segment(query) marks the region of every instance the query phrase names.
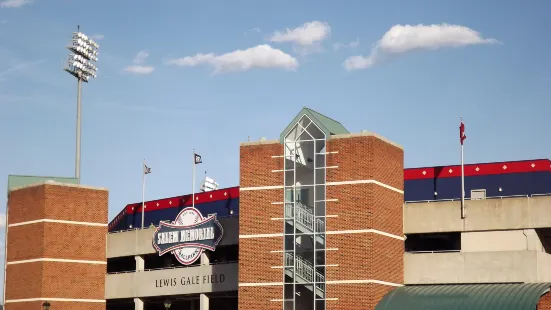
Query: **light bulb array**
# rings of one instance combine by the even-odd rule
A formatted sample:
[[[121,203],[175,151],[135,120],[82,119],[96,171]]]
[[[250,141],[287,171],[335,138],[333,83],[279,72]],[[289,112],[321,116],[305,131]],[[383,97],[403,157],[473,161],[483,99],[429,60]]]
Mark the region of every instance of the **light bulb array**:
[[[82,79],[87,82],[89,79],[97,77],[97,66],[93,63],[98,61],[98,54],[99,45],[83,33],[79,31],[80,32],[74,32],[71,39],[70,44],[67,48],[72,52],[69,56],[68,61],[68,68],[64,69],[73,75]]]

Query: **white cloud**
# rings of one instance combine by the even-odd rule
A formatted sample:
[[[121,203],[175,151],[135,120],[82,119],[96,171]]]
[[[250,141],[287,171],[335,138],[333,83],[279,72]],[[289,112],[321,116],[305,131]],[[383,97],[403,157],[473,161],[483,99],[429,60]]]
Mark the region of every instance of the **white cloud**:
[[[30,0],[6,0],[1,2],[0,3],[0,7],[3,8],[18,8],[28,4],[30,4],[33,2]]]
[[[103,40],[105,36],[102,34],[95,34],[91,36],[92,40],[98,41]]]
[[[147,51],[142,51],[138,52],[133,61],[135,65],[136,64],[140,64],[144,62],[148,58],[149,54]]]
[[[292,29],[287,28],[285,32],[275,31],[268,39],[269,41],[277,43],[291,42],[303,46],[314,45],[328,38],[331,32],[331,29],[328,23],[324,22],[317,21],[313,21],[304,24],[296,28]]]
[[[132,65],[127,67],[124,70],[124,72],[140,75],[147,75],[153,72],[154,71],[154,67],[152,66]]]
[[[417,25],[396,25],[386,32],[380,40],[376,42],[369,56],[353,56],[344,61],[344,67],[348,70],[366,69],[386,59],[417,50],[434,50],[442,48],[455,48],[468,45],[489,44],[500,43],[495,39],[482,37],[480,33],[467,27],[459,25],[442,24],[424,25],[421,24]]]
[[[124,70],[124,72],[130,73],[138,75],[147,75],[153,72],[155,68],[152,66],[147,66],[142,64],[147,60],[148,56],[149,58],[149,53],[146,51],[139,51],[136,55],[133,60],[134,65],[127,66]]]
[[[335,51],[337,51],[341,49],[354,48],[360,45],[359,38],[356,39],[356,40],[348,43],[341,43],[339,42],[334,44],[333,47]]]
[[[0,213],[0,228],[4,228],[6,223],[6,214],[4,213]]]
[[[202,65],[207,65],[213,68],[213,73],[244,71],[255,68],[272,69],[278,68],[288,70],[295,70],[299,65],[298,61],[293,57],[278,49],[274,49],[269,45],[259,45],[254,47],[243,50],[238,50],[220,55],[216,55],[212,53],[206,54],[197,54],[194,56],[188,56],[183,58],[167,60],[166,64],[184,67],[192,67]]]

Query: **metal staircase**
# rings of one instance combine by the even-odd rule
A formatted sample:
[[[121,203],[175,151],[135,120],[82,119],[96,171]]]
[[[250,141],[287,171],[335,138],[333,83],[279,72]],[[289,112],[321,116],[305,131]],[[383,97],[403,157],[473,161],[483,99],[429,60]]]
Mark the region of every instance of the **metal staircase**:
[[[295,256],[291,253],[286,253],[285,260],[285,266],[293,266],[295,268],[287,270],[286,268],[285,271],[286,275],[293,278],[293,269],[294,271],[295,279],[297,283],[303,283],[307,284],[314,283],[317,297],[323,298],[325,291],[325,279],[324,275],[317,271],[316,271],[311,262],[304,259],[299,256]],[[309,289],[312,290],[312,286],[305,286]]]
[[[312,210],[299,202],[295,202],[293,211],[293,203],[287,203],[285,206],[286,210],[286,218],[294,217],[296,224],[296,228],[306,234],[312,234],[315,232],[325,232],[325,222],[321,219],[315,217]],[[316,242],[319,242],[321,244],[325,244],[325,239],[324,235],[316,235]]]

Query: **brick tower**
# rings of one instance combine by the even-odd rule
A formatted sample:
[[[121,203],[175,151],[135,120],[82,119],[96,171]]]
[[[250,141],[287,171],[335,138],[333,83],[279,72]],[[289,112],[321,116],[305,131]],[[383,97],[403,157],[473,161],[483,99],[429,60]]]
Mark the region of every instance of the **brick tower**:
[[[403,194],[403,151],[401,147],[375,134],[366,132],[351,134],[338,122],[305,107],[281,134],[280,140],[242,143],[240,165],[240,198],[239,309],[323,310],[328,309],[373,309],[384,294],[403,283],[403,222],[402,218]]]
[[[47,301],[51,304],[51,310],[82,310],[105,309],[106,240],[108,212],[108,190],[77,185],[64,184],[47,181],[42,183],[13,189],[8,194],[7,242],[5,310],[17,310],[42,309],[42,304]]]

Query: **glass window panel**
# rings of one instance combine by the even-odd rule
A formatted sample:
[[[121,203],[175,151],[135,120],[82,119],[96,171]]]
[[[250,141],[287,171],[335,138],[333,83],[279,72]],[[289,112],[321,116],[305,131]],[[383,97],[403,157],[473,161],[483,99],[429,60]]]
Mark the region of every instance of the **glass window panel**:
[[[315,152],[319,154],[326,153],[326,143],[327,143],[325,139],[316,139],[315,142],[316,140],[315,148]]]
[[[316,188],[315,193],[315,199],[316,201],[325,200],[325,185],[318,185],[314,188]]]
[[[313,310],[314,308],[314,284],[296,284],[296,295],[295,297],[296,309]]]
[[[284,299],[289,300],[295,299],[294,298],[294,284],[290,283],[291,284],[284,284]],[[290,309],[292,310],[292,308]]]
[[[307,129],[310,134],[316,139],[325,139],[325,135],[315,124],[311,124]]]
[[[296,201],[309,208],[313,208],[314,196],[314,186],[301,186],[296,188]]]
[[[315,215],[318,216],[325,216],[326,214],[326,202],[324,201],[317,201],[315,204],[316,208],[315,209]]]
[[[322,185],[326,184],[326,180],[325,171],[327,170],[323,169],[316,169],[315,172],[315,184],[318,185]]]
[[[304,128],[308,128],[312,122],[309,117],[308,118],[305,114],[304,116],[302,116],[298,123]]]
[[[316,217],[315,218],[315,223],[314,228],[315,226],[315,231],[317,234],[322,233],[322,234],[325,233],[326,227],[326,218],[322,216],[323,217],[318,217],[320,216]]]
[[[285,171],[285,186],[293,186],[295,182],[294,174],[294,170],[290,170],[292,171]],[[285,169],[287,170],[292,169],[292,167],[288,168]]]
[[[285,188],[285,202],[294,202],[295,194],[294,196],[295,191],[293,187],[289,187]]]
[[[285,300],[284,302],[283,309],[286,310],[294,310],[294,301],[292,300]]]
[[[313,169],[310,168],[297,163],[297,167],[295,176],[296,176],[295,180],[297,185],[304,186],[311,186],[315,185],[314,173]]]
[[[321,168],[326,166],[326,161],[325,163],[326,155],[324,154],[316,154],[315,157],[315,167],[317,168]]]
[[[295,145],[294,138],[293,140],[287,141],[285,143],[285,148],[284,153],[285,157],[291,159],[291,163],[292,162],[295,154],[294,149],[295,151]]]
[[[318,310],[325,310],[325,305],[326,301],[324,300],[316,300],[315,303],[315,309]]]
[[[284,254],[284,266],[294,266],[294,254],[292,253],[287,252],[285,253]]]
[[[292,284],[294,281],[294,269],[293,267],[289,267],[284,269],[285,277],[285,283],[287,283]]]
[[[326,235],[324,234],[316,234],[316,249],[320,249],[325,248],[325,241]]]
[[[324,154],[328,153],[327,152],[327,146],[325,141],[315,141],[317,142],[316,147],[317,153]]]
[[[309,252],[314,250],[314,235],[312,234],[307,235],[303,234],[301,235],[297,235],[296,238],[296,249],[297,253]]]
[[[325,282],[326,269],[327,268],[322,266],[318,266],[316,267],[316,271],[315,282],[317,283],[321,283]]]
[[[286,219],[290,219],[294,218],[294,216],[295,204],[291,202],[285,202],[284,205],[284,218]]]
[[[292,235],[294,231],[293,220],[286,220],[285,223],[285,234],[288,235]]]
[[[300,133],[298,137],[297,141],[314,141],[314,137],[312,137],[308,131],[301,128],[302,129],[298,132]]]
[[[316,265],[319,265],[324,266],[326,263],[326,254],[325,250],[317,250],[315,253],[315,257]]]
[[[310,234],[314,233],[314,212],[312,208],[308,206],[301,203],[297,203],[295,207],[295,214],[296,234]]]
[[[314,155],[315,153],[314,147],[315,141],[302,140],[296,143],[296,158],[297,164],[306,165],[310,167],[311,168],[313,168]]]
[[[294,236],[292,235],[285,235],[285,251],[293,251],[294,249]]]

